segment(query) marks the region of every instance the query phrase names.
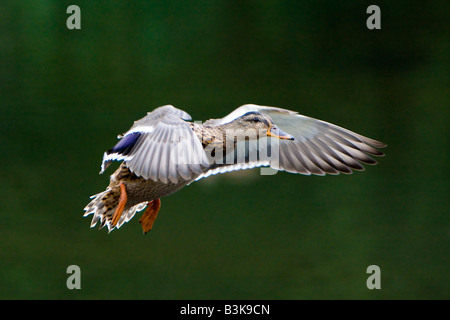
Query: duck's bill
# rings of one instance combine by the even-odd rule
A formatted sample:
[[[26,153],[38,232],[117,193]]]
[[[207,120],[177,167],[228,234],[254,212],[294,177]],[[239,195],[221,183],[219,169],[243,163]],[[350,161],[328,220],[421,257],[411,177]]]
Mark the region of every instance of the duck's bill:
[[[283,131],[277,127],[276,126],[272,126],[267,132],[267,136],[269,136],[275,138],[287,140],[294,140],[295,138],[291,135]]]

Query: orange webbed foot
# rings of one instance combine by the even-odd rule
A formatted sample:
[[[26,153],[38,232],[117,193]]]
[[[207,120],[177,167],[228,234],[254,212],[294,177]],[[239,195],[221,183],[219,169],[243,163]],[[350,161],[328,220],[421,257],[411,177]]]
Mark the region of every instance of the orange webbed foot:
[[[148,203],[147,207],[144,213],[140,219],[139,222],[142,226],[144,234],[151,230],[158,213],[161,206],[161,202],[159,198]]]
[[[112,218],[112,226],[115,227],[120,218],[122,214],[124,209],[127,202],[127,196],[125,184],[122,182],[119,184],[120,188],[120,194],[119,203]]]

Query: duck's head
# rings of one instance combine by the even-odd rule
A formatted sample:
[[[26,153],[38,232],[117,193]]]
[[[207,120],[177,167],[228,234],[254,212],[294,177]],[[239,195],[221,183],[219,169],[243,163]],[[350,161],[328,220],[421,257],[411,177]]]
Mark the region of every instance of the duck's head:
[[[255,130],[258,132],[264,132],[266,136],[280,139],[289,140],[294,140],[294,137],[278,128],[273,121],[268,115],[258,112],[253,111],[244,114],[236,119],[230,123],[234,127],[241,129],[248,130],[250,129]]]

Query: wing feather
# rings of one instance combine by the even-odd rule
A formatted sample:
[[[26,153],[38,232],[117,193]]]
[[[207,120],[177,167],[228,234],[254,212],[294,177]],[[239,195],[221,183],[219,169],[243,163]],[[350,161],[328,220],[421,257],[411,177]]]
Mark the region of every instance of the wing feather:
[[[295,140],[279,140],[279,158],[268,161],[255,161],[251,162],[219,165],[214,166],[198,177],[198,179],[214,174],[255,167],[270,165],[273,169],[308,175],[319,175],[344,173],[349,174],[354,170],[360,171],[364,170],[362,163],[372,165],[377,163],[371,156],[381,156],[385,155],[378,149],[387,146],[383,143],[330,123],[324,121],[301,115],[294,111],[274,107],[253,105],[249,104],[241,106],[223,118],[209,120],[205,124],[212,126],[219,126],[227,123],[248,112],[255,111],[267,114],[280,129],[294,136]]]
[[[191,117],[185,112],[172,106],[164,106],[154,110],[141,119],[134,122],[133,126],[121,137],[135,143],[131,146],[123,147],[124,143],[118,148],[111,149],[111,153],[105,152],[102,164],[102,173],[108,162],[115,160],[123,160],[129,169],[138,176],[156,181],[177,183],[180,178],[188,180],[204,171],[210,164],[199,140],[187,122]],[[120,153],[121,149],[128,151],[126,155]],[[134,138],[138,132],[139,138]],[[133,135],[132,139],[127,137]]]

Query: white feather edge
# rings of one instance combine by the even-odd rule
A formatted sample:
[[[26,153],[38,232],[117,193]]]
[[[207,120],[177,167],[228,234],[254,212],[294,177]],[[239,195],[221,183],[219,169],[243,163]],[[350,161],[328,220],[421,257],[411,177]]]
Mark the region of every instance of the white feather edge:
[[[252,169],[256,167],[266,166],[270,166],[270,162],[268,161],[256,161],[258,162],[244,163],[237,164],[231,165],[227,165],[209,170],[199,175],[194,181],[197,181],[201,179],[206,178],[212,175],[221,174],[233,171],[242,170]]]
[[[228,123],[236,119],[249,112],[256,111],[264,111],[264,110],[272,112],[277,112],[289,114],[298,114],[298,112],[276,107],[264,106],[257,105],[253,104],[247,104],[239,107],[226,116],[222,118],[215,121],[214,125],[220,125]]]

